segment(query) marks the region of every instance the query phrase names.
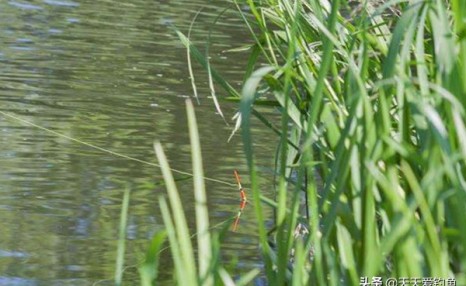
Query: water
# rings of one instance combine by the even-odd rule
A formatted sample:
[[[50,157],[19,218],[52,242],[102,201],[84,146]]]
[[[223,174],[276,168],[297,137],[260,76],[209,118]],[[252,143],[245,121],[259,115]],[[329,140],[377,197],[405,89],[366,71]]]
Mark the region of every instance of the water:
[[[191,172],[189,145],[184,103],[193,93],[186,63],[186,51],[170,27],[174,24],[185,33],[198,10],[203,7],[192,31],[193,41],[203,49],[210,27],[212,43],[210,53],[213,65],[239,89],[247,53],[224,52],[248,43],[248,33],[234,9],[227,10],[213,26],[213,21],[229,4],[221,0],[160,1],[24,0],[25,1],[0,1],[0,109],[21,119],[114,152],[149,162],[156,163],[152,145],[154,139],[162,142],[173,168]],[[164,192],[158,168],[97,150],[4,116],[0,117],[0,285],[111,285],[114,274],[119,217],[123,189],[130,187],[132,191],[130,207],[124,279],[128,285],[138,285],[137,267],[153,234],[163,227],[157,200]],[[239,135],[227,142],[234,123],[230,119],[238,109],[235,103],[221,102],[229,127],[216,112],[208,91],[206,73],[194,62],[201,104],[196,106],[206,176],[234,183],[233,169],[239,169],[247,186],[246,168]],[[225,242],[224,260],[228,260],[238,254],[238,263],[233,272],[242,273],[260,265],[256,240],[252,205],[243,212],[239,233],[230,234]],[[213,225],[234,216],[239,204],[239,195],[234,187],[207,181],[210,213]],[[275,146],[273,134],[256,124],[258,163],[266,169],[271,167]],[[192,186],[190,180],[183,180],[179,184],[191,227],[193,224]],[[171,265],[167,251],[161,264],[162,280],[170,285]],[[265,195],[270,187],[269,180],[263,179],[262,184]],[[227,95],[219,88],[218,97]]]

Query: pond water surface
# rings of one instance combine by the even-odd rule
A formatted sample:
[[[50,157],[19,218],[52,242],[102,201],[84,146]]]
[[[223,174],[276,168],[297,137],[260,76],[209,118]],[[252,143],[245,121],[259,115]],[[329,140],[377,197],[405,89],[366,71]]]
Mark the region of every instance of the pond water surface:
[[[186,62],[186,51],[170,26],[175,25],[185,32],[198,10],[203,7],[192,31],[193,40],[203,49],[210,28],[212,32],[211,56],[213,65],[239,89],[248,53],[224,52],[245,45],[250,37],[233,7],[222,14],[217,24],[213,24],[217,16],[231,5],[226,1],[190,0],[127,1],[61,0],[37,0],[0,1],[0,110],[18,118],[0,116],[0,285],[113,285],[119,218],[123,190],[128,186],[132,189],[129,213],[124,277],[125,285],[138,285],[137,267],[153,234],[163,227],[158,206],[158,198],[165,193],[157,167],[119,157],[26,124],[22,120],[102,148],[141,160],[156,163],[152,145],[154,140],[161,140],[173,168],[191,173],[189,142],[184,105],[186,98],[193,95]],[[231,118],[237,110],[236,103],[221,102],[229,127],[217,113],[209,96],[206,73],[194,63],[201,102],[195,106],[199,125],[206,176],[234,184],[233,169],[239,169],[247,186],[246,167],[239,134],[227,142],[234,123]],[[238,275],[261,265],[257,247],[252,206],[248,206],[243,214],[239,231],[228,236],[224,244],[224,258],[228,264],[232,257],[238,256],[238,263],[232,269]],[[238,190],[225,184],[207,182],[207,187],[212,224],[223,222],[236,213],[239,203]],[[254,134],[262,140],[257,143],[259,165],[266,169],[272,167],[275,144],[272,133],[257,126]],[[191,180],[183,180],[179,184],[191,227],[194,223]],[[172,271],[169,252],[165,252],[161,266],[162,280],[169,286]],[[264,191],[270,184],[269,180],[262,180]],[[226,96],[219,88],[218,97]]]

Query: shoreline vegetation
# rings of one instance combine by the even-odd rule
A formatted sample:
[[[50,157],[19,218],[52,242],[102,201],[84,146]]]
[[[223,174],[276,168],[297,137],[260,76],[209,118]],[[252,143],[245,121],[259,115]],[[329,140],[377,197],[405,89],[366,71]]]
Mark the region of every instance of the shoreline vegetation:
[[[181,31],[177,33],[193,59],[205,67],[215,84],[223,88],[225,93],[239,102],[238,122],[250,175],[249,201],[255,213],[263,268],[233,277],[222,263],[220,239],[229,230],[229,225],[218,231],[209,225],[199,141],[193,103],[186,102],[191,139],[196,217],[195,241],[187,227],[177,190],[161,145],[156,142],[155,149],[164,177],[169,201],[162,197],[160,204],[166,230],[155,235],[140,271],[142,285],[156,285],[158,259],[166,237],[174,263],[174,279],[178,285],[249,285],[258,277],[268,285],[387,285],[389,279],[407,279],[408,285],[426,285],[435,278],[447,285],[466,285],[466,148],[466,0],[402,1],[249,0],[233,2],[255,42],[247,48],[249,57],[242,91],[237,91],[208,63],[208,58],[197,49]],[[275,172],[277,194],[274,201],[266,205],[258,187],[258,178],[263,175],[256,168],[250,123],[253,117],[276,133],[277,148]],[[257,106],[268,106],[280,114],[280,123],[272,122],[257,110]],[[267,229],[262,209],[274,207],[274,229]]]

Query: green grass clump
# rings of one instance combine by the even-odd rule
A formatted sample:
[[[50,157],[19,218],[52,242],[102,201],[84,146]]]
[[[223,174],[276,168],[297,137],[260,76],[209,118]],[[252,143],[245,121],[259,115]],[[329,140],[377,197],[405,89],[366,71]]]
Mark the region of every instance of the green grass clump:
[[[196,230],[193,234],[189,230],[181,201],[174,178],[161,144],[157,141],[154,145],[155,152],[161,168],[168,195],[168,202],[163,196],[160,200],[160,206],[166,230],[155,235],[145,260],[140,269],[141,280],[143,285],[156,285],[158,262],[160,257],[165,236],[168,237],[170,249],[173,258],[175,270],[174,279],[179,285],[246,285],[258,274],[258,270],[253,269],[241,279],[235,282],[222,265],[220,261],[219,232],[212,233],[209,224],[208,212],[199,135],[193,106],[191,101],[187,100],[186,104],[192,157],[196,223]],[[198,255],[196,260],[194,253],[194,248],[191,241],[193,237],[197,238],[196,246]]]
[[[466,225],[464,221],[466,206],[466,1],[459,0],[361,1],[354,7],[354,1],[298,0],[247,0],[250,12],[240,12],[255,41],[251,48],[242,91],[237,93],[213,67],[208,67],[212,77],[231,96],[240,97],[241,131],[251,179],[252,201],[256,214],[265,275],[270,285],[359,285],[362,277],[398,278],[402,277],[455,279],[458,285],[466,285]],[[275,227],[273,231],[266,229],[261,195],[258,185],[259,172],[256,167],[252,140],[251,121],[254,116],[277,134],[276,176]],[[172,207],[174,222],[169,220],[168,209],[161,201],[167,226],[175,224],[176,228],[168,232],[172,249],[183,249],[181,238],[187,235],[178,224],[185,225]],[[267,96],[282,117],[279,123],[270,121],[254,108]],[[211,262],[216,260],[209,254],[210,261],[199,262],[198,282],[209,284],[215,278],[205,274],[214,269]],[[182,33],[177,32],[196,60],[207,67],[207,61]],[[198,232],[208,238],[206,209],[198,211]],[[179,256],[187,261],[174,262],[194,278],[195,268],[187,271],[184,263],[194,265],[192,257]],[[193,169],[203,170],[198,162]],[[198,194],[203,187],[198,179]],[[186,249],[190,252],[191,246],[186,241]],[[202,179],[202,172],[194,176]]]

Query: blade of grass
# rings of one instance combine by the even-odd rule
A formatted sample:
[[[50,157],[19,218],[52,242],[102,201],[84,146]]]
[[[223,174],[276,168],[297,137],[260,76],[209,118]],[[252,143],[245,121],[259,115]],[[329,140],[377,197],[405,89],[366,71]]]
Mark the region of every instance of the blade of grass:
[[[187,53],[187,62],[189,75],[194,95],[195,98],[198,104],[200,104],[198,96],[197,88],[193,71],[191,59],[191,53],[190,49],[191,45],[187,45],[186,47]],[[191,34],[193,26],[198,16],[202,10],[204,8],[200,8],[195,15],[192,20],[190,24],[187,37],[188,41],[191,37]]]
[[[226,8],[221,12],[217,15],[213,22],[211,28],[210,26],[206,44],[205,55],[208,77],[208,82],[210,90],[210,93],[217,111],[222,118],[226,125],[228,125],[228,123],[225,118],[220,106],[219,102],[217,98],[213,81],[211,70],[210,58],[209,53],[209,48],[211,44],[211,39],[212,29],[220,18],[229,8]]]
[[[160,256],[163,245],[166,239],[167,233],[166,231],[158,231],[153,237],[149,246],[149,248],[146,254],[145,260],[139,268],[139,272],[141,280],[141,286],[151,286],[155,283],[158,276],[158,268],[160,260]]]
[[[129,200],[130,196],[130,191],[128,187],[124,192],[121,210],[120,219],[119,231],[118,242],[117,253],[115,277],[115,285],[122,285],[122,281],[123,273],[125,249],[126,241],[126,230],[128,215]]]
[[[180,239],[177,238],[176,227],[169,210],[166,199],[162,196],[159,200],[159,204],[163,219],[170,245],[170,249],[175,266],[175,279],[180,283],[180,281],[184,281],[190,285],[198,285],[197,280],[194,276],[187,278],[185,271],[193,272],[193,269],[186,269],[185,260],[183,256],[183,250],[180,243]],[[193,265],[189,265],[186,267],[191,268]]]
[[[349,284],[353,285],[357,285],[359,280],[359,275],[357,271],[352,247],[353,239],[351,235],[347,229],[339,222],[336,223],[337,235],[337,240],[339,249],[339,253],[342,265],[346,268],[349,273],[349,277],[351,282]]]
[[[194,185],[195,207],[197,231],[198,254],[199,270],[199,275],[201,278],[201,285],[213,285],[213,273],[208,269],[212,259],[211,244],[211,239],[209,231],[209,219],[207,207],[207,201],[205,185],[203,178],[204,177],[200,142],[197,124],[193,105],[191,101],[187,99],[186,105],[191,147],[193,175]]]

